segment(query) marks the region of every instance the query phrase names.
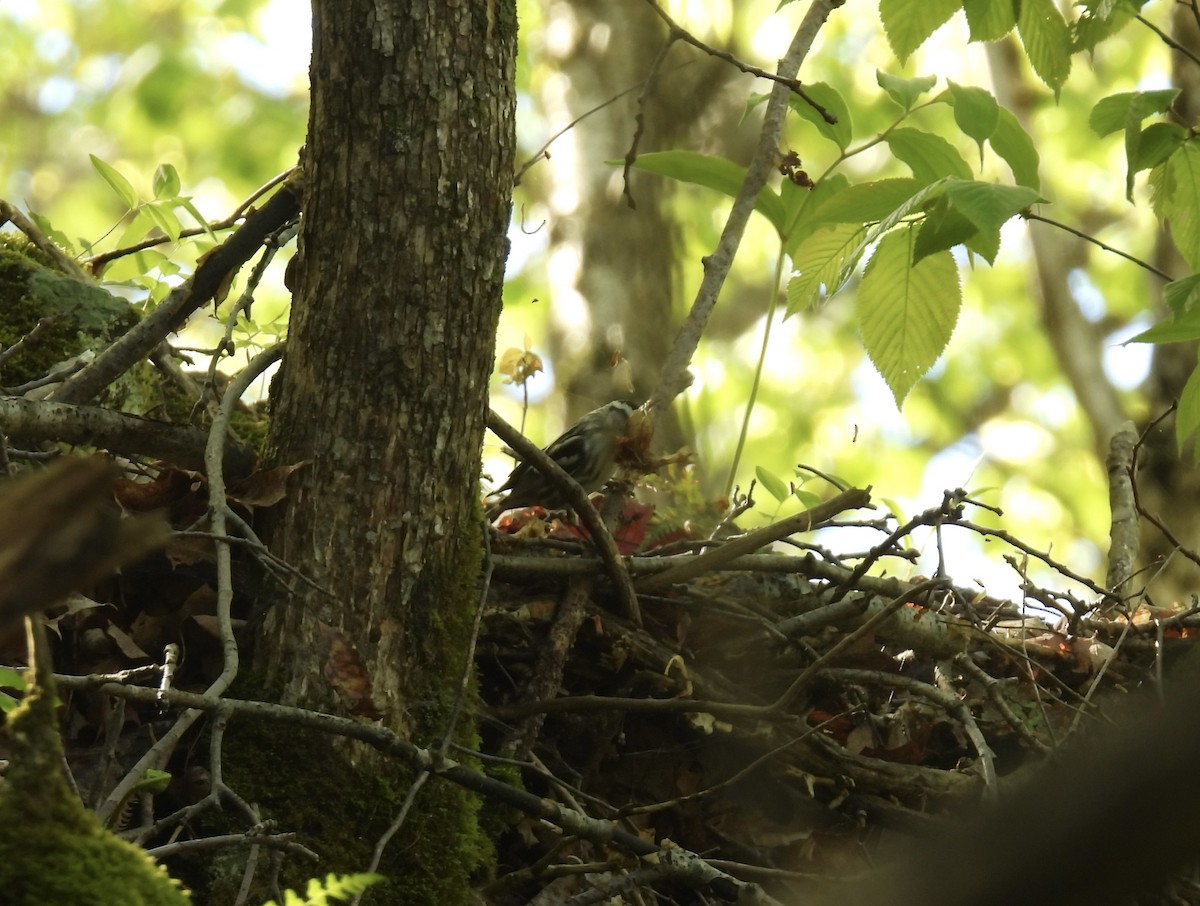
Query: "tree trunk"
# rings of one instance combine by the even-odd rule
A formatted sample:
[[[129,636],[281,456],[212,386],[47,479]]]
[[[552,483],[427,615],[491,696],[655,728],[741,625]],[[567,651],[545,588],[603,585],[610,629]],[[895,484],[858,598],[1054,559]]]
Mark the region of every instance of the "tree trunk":
[[[444,732],[465,660],[481,557],[478,474],[506,253],[514,151],[515,3],[316,0],[313,5],[312,99],[305,167],[306,188],[301,253],[284,366],[275,388],[270,448],[275,463],[307,461],[270,531],[273,551],[333,594],[328,596],[302,583],[270,611],[259,640],[255,663],[269,693],[286,702],[373,716],[422,745],[436,744]],[[461,903],[472,864],[474,805],[463,793],[435,782],[425,787],[409,821],[388,852],[404,854],[380,870],[403,883],[379,902]],[[408,788],[403,768],[354,748],[355,770],[387,787],[371,814],[358,813],[352,836],[323,822],[322,856],[337,855],[351,842],[372,846]]]

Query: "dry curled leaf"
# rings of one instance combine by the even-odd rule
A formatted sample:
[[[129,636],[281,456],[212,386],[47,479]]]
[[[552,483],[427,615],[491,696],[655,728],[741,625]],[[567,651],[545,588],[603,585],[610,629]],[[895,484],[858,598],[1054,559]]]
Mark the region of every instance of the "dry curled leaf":
[[[265,470],[258,470],[230,487],[228,497],[248,507],[269,507],[281,501],[286,495],[286,484],[291,475],[300,469],[310,464],[311,460],[305,460],[300,462]]]
[[[383,715],[372,700],[372,686],[371,677],[357,651],[346,635],[333,627],[322,624],[319,630],[321,640],[326,647],[323,676],[338,695],[351,714],[377,719]]]

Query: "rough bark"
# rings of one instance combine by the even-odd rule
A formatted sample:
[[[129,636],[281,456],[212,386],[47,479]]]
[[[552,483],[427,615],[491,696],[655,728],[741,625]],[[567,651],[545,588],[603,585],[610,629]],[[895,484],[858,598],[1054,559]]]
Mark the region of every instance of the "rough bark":
[[[509,0],[491,3],[318,0],[313,6],[312,102],[305,167],[304,227],[287,351],[274,400],[271,446],[275,462],[308,461],[272,534],[272,549],[334,594],[302,588],[272,609],[261,634],[256,666],[284,702],[327,707],[381,715],[386,725],[424,745],[441,737],[463,664],[480,563],[479,457],[502,287],[513,163],[515,5]],[[406,880],[382,896],[409,902],[459,903],[465,896],[473,808],[464,795],[431,783],[390,851],[403,853]],[[378,763],[354,749],[355,764],[368,772]],[[385,802],[378,808],[385,826],[396,804]],[[349,696],[347,666],[363,696]],[[397,804],[406,780],[393,777]]]

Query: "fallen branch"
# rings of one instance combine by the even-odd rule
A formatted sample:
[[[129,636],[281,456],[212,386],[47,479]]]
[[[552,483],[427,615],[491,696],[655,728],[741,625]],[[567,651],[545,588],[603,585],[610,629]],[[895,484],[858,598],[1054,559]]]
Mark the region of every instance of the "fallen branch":
[[[0,398],[0,430],[11,439],[49,440],[101,448],[124,456],[146,456],[166,461],[180,468],[198,471],[204,470],[204,451],[208,436],[206,429],[166,423],[97,407],[15,398]],[[244,477],[252,472],[257,462],[257,454],[251,447],[227,441],[224,446],[224,467],[232,477]]]

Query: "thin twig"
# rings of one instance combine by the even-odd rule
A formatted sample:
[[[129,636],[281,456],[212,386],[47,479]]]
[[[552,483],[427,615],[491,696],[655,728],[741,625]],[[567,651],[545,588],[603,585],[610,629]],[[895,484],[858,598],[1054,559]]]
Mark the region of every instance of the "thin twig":
[[[1025,210],[1020,215],[1024,220],[1042,222],[1060,229],[1095,245],[1103,250],[1124,258],[1167,281],[1171,282],[1174,278],[1154,265],[1128,253],[1111,246],[1082,231],[1061,222]]]
[[[780,74],[769,72],[751,64],[745,63],[731,54],[708,45],[677,24],[654,0],[646,0],[653,10],[667,25],[670,31],[670,40],[682,40],[707,54],[730,64],[742,72],[772,81],[784,86],[799,96],[816,111],[827,124],[834,125],[839,121],[835,116],[806,93],[801,82],[797,79]],[[833,6],[841,6],[840,1]]]
[[[846,491],[817,506],[768,526],[731,539],[719,547],[710,548],[698,556],[685,558],[679,566],[639,583],[639,590],[649,591],[682,582],[715,569],[738,557],[762,549],[780,538],[799,532],[811,531],[841,512],[870,506],[870,488]]]
[[[72,277],[91,284],[92,280],[81,267],[41,231],[33,221],[8,201],[0,200],[0,223],[7,221],[11,222],[28,237],[35,247],[50,257],[62,272]]]
[[[1141,15],[1140,13],[1134,16],[1135,20],[1150,30],[1164,42],[1167,46],[1186,57],[1194,63],[1200,66],[1200,58],[1189,48],[1175,39]]]
[[[728,274],[761,189],[765,185],[778,153],[779,141],[786,112],[789,88],[781,83],[774,86],[767,104],[757,148],[732,206],[716,248],[704,261],[704,274],[687,319],[682,327],[662,368],[660,380],[651,397],[649,406],[653,415],[661,414],[676,396],[691,383],[688,368]],[[842,5],[845,0],[813,0],[777,69],[781,78],[791,78],[807,55],[818,32],[832,10]]]

